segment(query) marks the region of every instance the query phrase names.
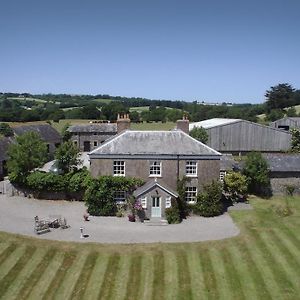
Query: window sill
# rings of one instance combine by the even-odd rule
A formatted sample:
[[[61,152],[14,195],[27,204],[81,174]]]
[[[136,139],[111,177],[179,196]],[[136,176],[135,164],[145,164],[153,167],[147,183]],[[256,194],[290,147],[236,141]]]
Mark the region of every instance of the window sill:
[[[125,174],[113,174],[114,177],[125,177]]]
[[[186,177],[192,177],[197,178],[198,177],[197,174],[186,174]]]
[[[186,201],[187,204],[195,204],[197,202],[195,201]]]
[[[163,176],[161,175],[149,175],[149,177],[154,178],[158,177],[156,178],[161,178]]]

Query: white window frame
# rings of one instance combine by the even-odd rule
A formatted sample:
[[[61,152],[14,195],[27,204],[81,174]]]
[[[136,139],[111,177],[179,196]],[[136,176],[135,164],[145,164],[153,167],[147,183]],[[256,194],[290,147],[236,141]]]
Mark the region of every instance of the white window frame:
[[[144,198],[141,198],[140,202],[143,209],[147,209],[147,197],[142,197]]]
[[[171,203],[171,197],[166,197],[165,208],[170,208],[172,204]]]
[[[185,193],[185,201],[188,203],[194,203],[196,202],[197,194],[197,187],[193,186],[188,186],[187,188],[186,186]]]
[[[161,177],[162,175],[162,162],[158,160],[152,160],[150,161],[149,162],[149,177]],[[155,168],[153,169],[151,171],[151,168]]]
[[[126,199],[127,195],[126,196],[126,191],[115,191],[114,194],[114,201],[118,204],[122,204],[126,203]]]
[[[224,182],[224,179],[227,173],[226,171],[222,170],[221,169],[219,176],[220,181],[223,182]]]
[[[186,176],[189,177],[197,177],[198,170],[196,169],[198,169],[198,165],[197,161],[189,160],[187,161],[186,162]]]
[[[113,161],[113,176],[123,176],[124,178],[125,174],[125,168],[126,166],[125,161],[120,160],[117,160]]]

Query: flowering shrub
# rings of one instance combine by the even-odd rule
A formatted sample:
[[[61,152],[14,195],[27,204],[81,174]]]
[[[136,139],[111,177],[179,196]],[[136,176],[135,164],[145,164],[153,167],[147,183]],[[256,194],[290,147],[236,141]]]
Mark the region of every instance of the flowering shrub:
[[[142,205],[141,205],[140,201],[136,201],[134,205],[134,209],[137,211],[142,211],[143,209]]]

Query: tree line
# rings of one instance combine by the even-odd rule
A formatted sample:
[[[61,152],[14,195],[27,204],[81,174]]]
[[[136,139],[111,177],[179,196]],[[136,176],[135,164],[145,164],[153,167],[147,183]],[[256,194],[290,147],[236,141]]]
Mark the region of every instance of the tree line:
[[[61,119],[99,119],[115,121],[118,113],[130,113],[130,117],[133,122],[158,122],[175,121],[181,118],[183,114],[188,114],[190,121],[199,121],[212,118],[239,118],[257,122],[257,115],[266,114],[266,121],[273,121],[284,116],[298,116],[297,112],[293,106],[300,104],[300,91],[293,88],[290,84],[283,83],[272,87],[265,93],[266,101],[261,104],[235,104],[230,106],[225,103],[217,106],[194,102],[164,100],[153,100],[144,98],[103,95],[84,95],[50,94],[34,95],[27,93],[0,93],[0,121],[19,121],[23,122],[45,120],[52,120],[57,122]],[[139,111],[138,107],[147,107],[150,109]]]

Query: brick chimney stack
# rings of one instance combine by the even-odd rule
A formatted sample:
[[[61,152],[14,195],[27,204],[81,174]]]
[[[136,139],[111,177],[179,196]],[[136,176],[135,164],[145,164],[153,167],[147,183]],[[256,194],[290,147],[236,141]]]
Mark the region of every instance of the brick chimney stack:
[[[118,114],[117,121],[117,133],[119,133],[125,130],[129,130],[130,128],[130,121],[129,114]]]
[[[177,130],[181,130],[187,134],[189,134],[189,122],[188,118],[186,114],[184,114],[182,120],[177,120],[176,130],[177,128]]]

